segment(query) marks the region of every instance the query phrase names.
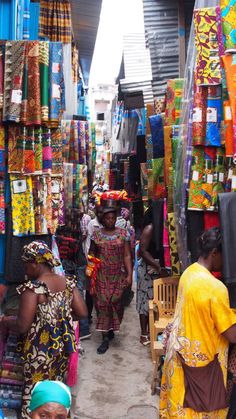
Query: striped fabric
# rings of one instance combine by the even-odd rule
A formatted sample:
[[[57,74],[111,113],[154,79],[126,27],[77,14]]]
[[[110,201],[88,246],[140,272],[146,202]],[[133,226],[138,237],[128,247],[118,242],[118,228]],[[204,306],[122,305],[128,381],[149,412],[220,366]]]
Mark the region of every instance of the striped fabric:
[[[72,39],[72,31],[71,12],[71,8],[69,0],[41,0],[40,3],[39,33],[39,37],[48,39],[52,41],[59,41],[65,43],[71,43]]]
[[[24,0],[24,4],[23,19],[23,40],[29,40],[30,36],[30,0]]]

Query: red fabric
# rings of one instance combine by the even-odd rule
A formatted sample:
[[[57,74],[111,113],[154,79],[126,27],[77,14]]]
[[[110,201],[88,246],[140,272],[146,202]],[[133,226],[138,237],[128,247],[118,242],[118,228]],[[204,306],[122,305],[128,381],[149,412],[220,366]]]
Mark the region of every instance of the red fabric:
[[[220,225],[219,217],[218,213],[214,212],[205,212],[204,215],[204,230],[206,230],[210,229],[214,227],[219,227]]]

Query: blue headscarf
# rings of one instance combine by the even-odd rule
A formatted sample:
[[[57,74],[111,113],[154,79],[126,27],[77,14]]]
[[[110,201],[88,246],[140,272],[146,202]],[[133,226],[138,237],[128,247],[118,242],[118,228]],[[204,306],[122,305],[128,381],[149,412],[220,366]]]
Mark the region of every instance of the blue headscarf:
[[[48,403],[57,403],[64,406],[68,412],[71,406],[71,393],[70,388],[61,382],[57,381],[53,381],[45,380],[47,381],[38,382],[35,386],[32,392],[30,405],[29,409],[31,412],[44,405]]]

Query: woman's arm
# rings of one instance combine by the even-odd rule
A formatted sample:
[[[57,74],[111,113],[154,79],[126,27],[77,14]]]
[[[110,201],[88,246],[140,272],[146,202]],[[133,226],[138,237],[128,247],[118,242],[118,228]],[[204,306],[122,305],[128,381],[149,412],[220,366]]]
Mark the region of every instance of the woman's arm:
[[[2,326],[10,329],[19,334],[25,334],[30,328],[34,320],[37,308],[38,300],[38,296],[34,292],[30,290],[26,290],[21,294],[18,315],[16,319],[12,319],[11,317],[5,317],[3,316],[0,322],[0,327]]]
[[[74,288],[73,291],[73,296],[71,308],[72,308],[72,315],[74,320],[79,320],[79,319],[88,317],[88,314],[87,307],[82,297],[77,288]]]
[[[140,255],[145,261],[148,265],[150,265],[154,268],[159,272],[160,270],[160,265],[152,256],[148,250],[149,247],[152,239],[153,230],[153,226],[151,225],[149,225],[145,227],[140,238],[140,245],[139,249]]]
[[[124,264],[127,274],[127,281],[130,287],[131,284],[132,286],[132,267],[133,269],[132,260],[130,246],[130,242],[126,241],[125,243],[124,254]]]

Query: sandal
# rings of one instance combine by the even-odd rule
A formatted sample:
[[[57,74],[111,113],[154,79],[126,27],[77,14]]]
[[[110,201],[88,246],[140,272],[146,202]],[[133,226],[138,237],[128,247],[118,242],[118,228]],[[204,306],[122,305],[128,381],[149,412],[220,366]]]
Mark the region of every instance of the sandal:
[[[114,339],[115,335],[113,330],[111,330],[108,332],[108,336],[109,340],[110,340]]]
[[[102,343],[97,349],[97,354],[104,354],[109,348],[109,340],[105,339],[104,339]]]
[[[140,343],[145,346],[149,345],[150,343],[150,339],[148,335],[141,335],[140,338]]]

